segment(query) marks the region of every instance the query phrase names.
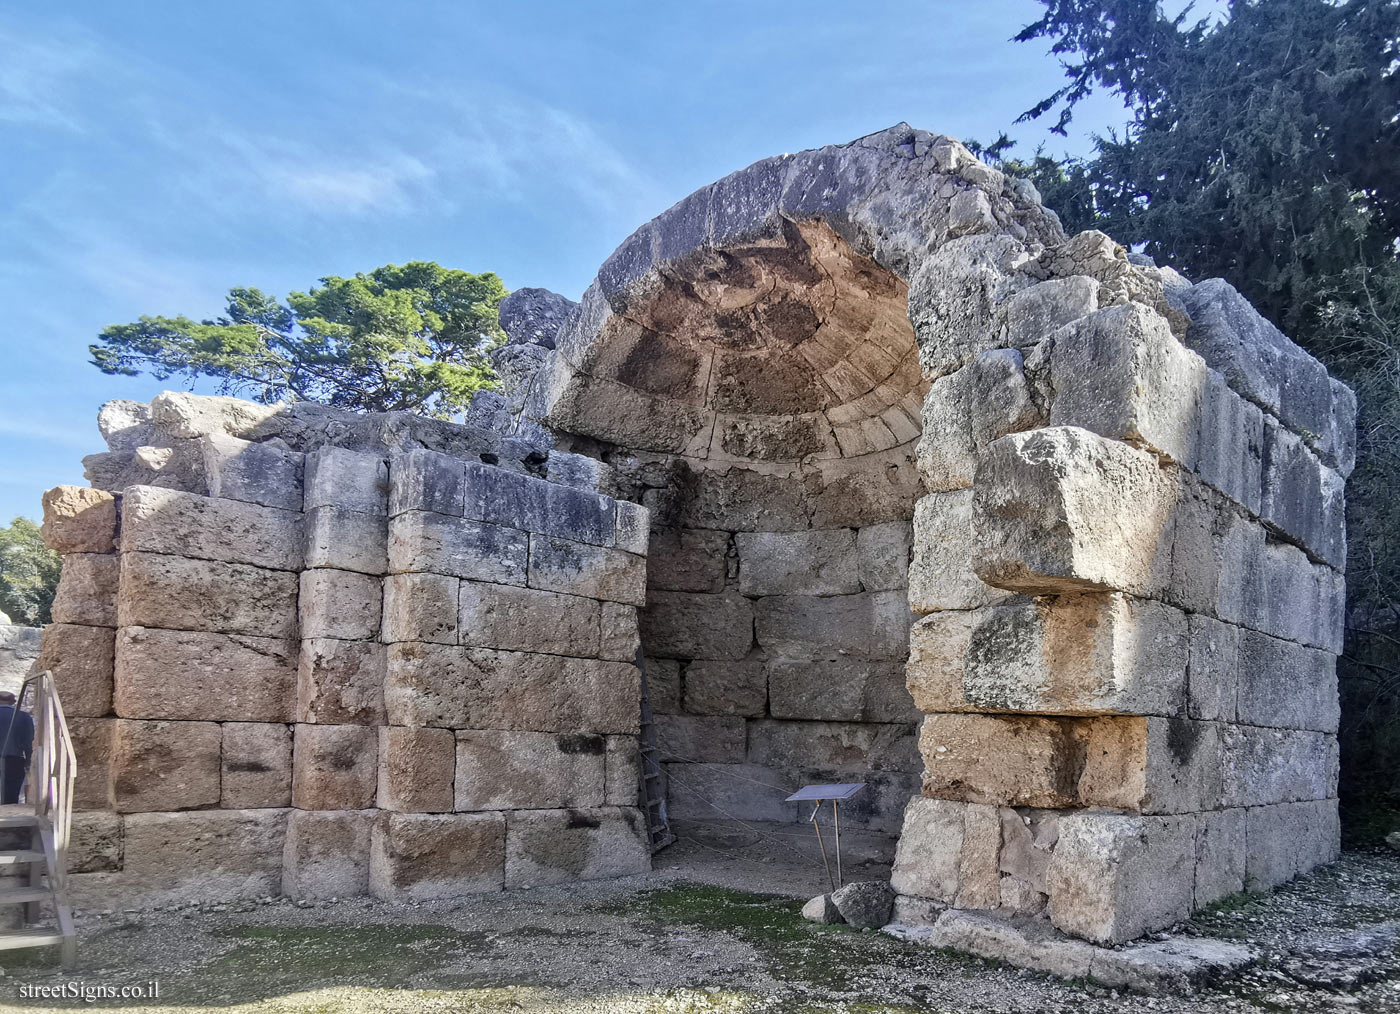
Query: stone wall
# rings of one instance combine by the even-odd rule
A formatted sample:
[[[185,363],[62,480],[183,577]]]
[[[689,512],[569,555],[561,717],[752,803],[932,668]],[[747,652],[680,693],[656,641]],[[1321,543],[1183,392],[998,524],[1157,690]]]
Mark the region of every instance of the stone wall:
[[[31,669],[40,652],[41,628],[0,622],[0,689],[18,693],[20,686],[30,674]]]
[[[44,633],[42,663],[54,671],[79,754],[76,883],[80,898],[162,901],[274,894],[422,899],[646,870],[649,858],[637,791],[637,607],[643,602],[647,511],[596,491],[607,470],[597,463],[474,428],[392,416],[360,417],[311,408],[269,410],[228,399],[166,394],[147,406],[115,402],[102,413],[111,451],[88,459],[89,475],[106,488],[59,487],[45,496],[45,538],[65,559],[53,623]]]

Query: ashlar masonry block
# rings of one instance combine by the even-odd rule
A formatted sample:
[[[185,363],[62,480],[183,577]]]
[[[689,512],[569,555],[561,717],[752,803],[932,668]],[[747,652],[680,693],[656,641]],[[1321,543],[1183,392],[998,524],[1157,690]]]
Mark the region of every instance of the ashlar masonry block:
[[[61,577],[51,609],[53,622],[92,626],[115,627],[118,623],[119,608],[117,599],[119,570],[119,558],[115,555],[79,553],[64,556]]]
[[[112,552],[117,532],[118,502],[112,493],[86,487],[66,485],[52,488],[44,493],[42,535],[46,545],[59,554],[89,553],[104,554]]]
[[[121,591],[115,614],[121,625],[274,637],[295,637],[298,631],[297,614],[298,575],[240,564],[191,559],[132,551],[121,555]]]
[[[909,603],[920,614],[949,609],[972,609],[1005,599],[1008,593],[984,582],[974,570],[973,563],[979,548],[973,536],[973,489],[928,494],[915,504],[913,527],[913,560],[909,570]]]
[[[53,673],[66,717],[98,717],[108,714],[112,709],[115,632],[110,628],[54,623],[44,628],[38,667]]]
[[[243,809],[263,807],[285,807],[291,804],[292,757],[292,734],[289,726],[279,723],[241,722],[226,722],[222,726],[221,787],[220,806],[227,809]]]
[[[549,810],[515,810],[507,814],[505,882],[509,888],[545,885],[569,881],[617,877],[648,872],[652,866],[642,810],[629,807],[595,807],[589,808]]]
[[[374,807],[377,788],[378,742],[376,729],[355,725],[299,725],[295,727],[293,753],[292,802],[296,808],[308,810],[362,810]]]
[[[1001,845],[1000,819],[996,807],[939,799],[917,798],[908,802],[891,875],[891,886],[897,894],[930,899],[959,908],[995,908],[999,904],[1000,882],[997,860]]]
[[[283,859],[282,893],[297,899],[347,898],[367,894],[369,880],[371,829],[376,816],[375,811],[319,811],[291,810],[288,819]]]
[[[269,443],[250,442],[219,433],[209,433],[198,438],[202,454],[205,480],[210,496],[300,512],[303,501],[304,455]]]
[[[323,567],[380,576],[388,571],[387,547],[388,531],[386,519],[381,515],[366,514],[336,506],[324,506],[310,509],[305,516],[305,566],[313,568]]]
[[[380,631],[382,607],[382,591],[380,578],[347,571],[328,569],[304,570],[300,576],[300,615],[302,636],[310,638],[373,639]]]
[[[195,809],[217,805],[220,799],[221,727],[215,722],[138,721],[119,719],[114,723],[110,769],[113,809],[125,813]]]
[[[435,574],[406,573],[389,575],[383,582],[382,640],[388,643],[414,641],[455,645],[458,640],[457,628],[461,579]]]
[[[504,883],[506,820],[502,813],[425,814],[381,812],[371,827],[370,892],[380,899],[429,901],[503,889]]]
[[[380,809],[402,812],[449,812],[453,810],[453,787],[456,745],[452,731],[447,729],[392,727],[378,729],[379,756],[377,805]]]
[[[459,592],[458,642],[464,645],[507,650],[524,650],[581,657],[598,657],[600,644],[600,604],[597,600],[533,589],[463,580]]]
[[[384,722],[383,690],[387,659],[386,646],[373,641],[350,641],[306,638],[301,641],[297,678],[296,721],[304,723],[380,725]]]
[[[461,811],[509,809],[536,809],[601,805],[605,794],[605,740],[601,735],[484,730],[457,730],[456,737],[457,760],[454,809]]]
[[[124,718],[141,719],[288,722],[294,717],[298,643],[292,639],[124,626],[116,636],[114,710]]]
[[[646,559],[619,549],[589,545],[571,540],[530,534],[528,582],[529,587],[638,606],[646,605]]]
[[[390,520],[388,548],[390,573],[426,572],[503,584],[525,585],[529,535],[515,529],[423,511],[413,510],[396,515]]]
[[[305,493],[303,509],[308,512],[321,508],[329,507],[382,518],[386,514],[389,486],[388,462],[380,457],[333,446],[326,446],[307,454],[305,464]]]
[[[296,511],[148,486],[129,486],[122,497],[121,545],[123,552],[146,552],[292,571],[300,569],[303,560],[302,515]]]

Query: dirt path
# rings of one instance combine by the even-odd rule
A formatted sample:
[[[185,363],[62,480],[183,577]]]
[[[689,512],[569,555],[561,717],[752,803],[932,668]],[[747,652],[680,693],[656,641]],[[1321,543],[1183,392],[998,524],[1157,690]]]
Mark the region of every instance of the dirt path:
[[[652,877],[475,897],[450,904],[392,906],[361,899],[305,907],[283,901],[82,917],[81,969],[69,976],[36,962],[6,964],[0,983],[0,1012],[112,1007],[163,1012],[214,1008],[239,1012],[441,1011],[754,1012],[840,1011],[861,1014],[922,1011],[1087,1014],[1105,1012],[1400,1011],[1400,855],[1357,851],[1336,865],[1267,896],[1232,900],[1192,922],[1189,930],[1253,941],[1263,950],[1262,962],[1239,978],[1188,998],[1118,995],[1086,983],[1071,983],[900,942],[885,935],[806,923],[798,917],[799,899],[694,882],[704,870],[671,870],[664,860]],[[140,985],[155,979],[161,995],[154,1001],[22,998],[20,989],[78,983],[90,988]],[[712,879],[751,880],[740,865],[714,863]]]

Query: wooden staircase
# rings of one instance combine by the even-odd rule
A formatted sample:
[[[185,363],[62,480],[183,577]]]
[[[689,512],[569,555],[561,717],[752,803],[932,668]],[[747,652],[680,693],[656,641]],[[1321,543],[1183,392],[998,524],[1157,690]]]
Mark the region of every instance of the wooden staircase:
[[[76,958],[76,935],[67,894],[67,859],[76,764],[69,733],[51,673],[46,672],[27,678],[18,695],[20,708],[32,693],[35,736],[30,771],[24,787],[25,802],[0,806],[0,906],[21,906],[21,928],[0,930],[0,950],[59,945],[64,968],[73,968]],[[7,875],[12,867],[22,867],[18,876]],[[7,731],[0,726],[0,738]]]
[[[675,841],[676,837],[670,828],[652,711],[650,705],[645,660],[642,650],[638,648],[635,663],[640,672],[641,706],[640,734],[641,782],[641,798],[647,822],[650,851],[654,854]]]

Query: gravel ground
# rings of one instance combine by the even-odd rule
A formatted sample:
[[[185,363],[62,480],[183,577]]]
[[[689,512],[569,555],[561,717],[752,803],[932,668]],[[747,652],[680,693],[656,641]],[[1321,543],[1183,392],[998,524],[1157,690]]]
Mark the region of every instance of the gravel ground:
[[[1265,896],[1230,899],[1185,926],[1184,932],[1245,940],[1261,948],[1261,961],[1242,975],[1190,997],[1158,998],[1119,993],[903,943],[882,934],[805,923],[798,913],[806,883],[788,883],[789,894],[758,894],[738,888],[781,881],[783,872],[813,873],[797,853],[782,859],[773,840],[746,844],[712,837],[662,852],[653,876],[480,896],[451,903],[394,906],[363,899],[302,906],[285,900],[80,915],[80,969],[70,974],[9,954],[0,988],[0,1012],[79,1007],[161,1011],[218,1008],[232,1012],[448,1011],[747,1012],[1014,1012],[1020,1014],[1094,1014],[1104,1012],[1400,1011],[1400,855],[1389,851],[1349,852],[1341,862]],[[158,1000],[23,997],[21,989],[74,983],[91,988],[140,985],[158,980]],[[852,843],[853,876],[880,869],[880,844],[872,839],[868,856]]]

